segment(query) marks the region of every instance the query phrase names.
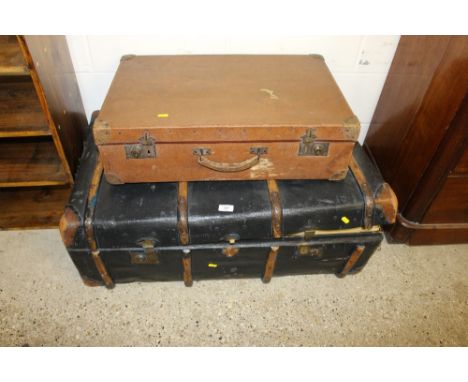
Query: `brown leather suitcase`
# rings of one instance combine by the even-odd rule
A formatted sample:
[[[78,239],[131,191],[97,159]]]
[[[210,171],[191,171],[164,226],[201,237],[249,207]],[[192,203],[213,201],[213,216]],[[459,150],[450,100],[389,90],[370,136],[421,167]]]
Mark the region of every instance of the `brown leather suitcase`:
[[[342,180],[346,176],[354,145],[358,137],[360,125],[335,82],[322,57],[317,55],[273,56],[236,55],[220,56],[124,56],[117,71],[93,130],[100,153],[106,177],[110,183],[157,182],[211,180],[320,179]]]

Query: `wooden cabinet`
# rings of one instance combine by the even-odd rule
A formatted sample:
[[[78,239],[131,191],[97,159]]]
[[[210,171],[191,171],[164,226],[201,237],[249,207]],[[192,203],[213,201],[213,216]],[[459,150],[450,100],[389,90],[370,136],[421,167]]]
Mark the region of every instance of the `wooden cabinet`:
[[[72,184],[87,127],[87,123],[72,63],[64,36],[0,36],[0,229],[49,227],[57,225]]]
[[[393,239],[411,244],[436,244],[468,242],[468,36],[402,36],[366,138],[365,146],[379,166],[386,181],[390,183],[399,200],[399,215],[397,223],[388,230]]]

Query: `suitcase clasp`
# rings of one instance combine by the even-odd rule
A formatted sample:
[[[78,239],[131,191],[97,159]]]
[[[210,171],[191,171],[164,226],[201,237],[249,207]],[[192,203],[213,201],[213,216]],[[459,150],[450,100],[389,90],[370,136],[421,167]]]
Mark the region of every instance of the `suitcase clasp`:
[[[125,144],[126,159],[141,159],[152,158],[156,157],[156,153],[155,140],[150,136],[148,132],[145,132],[143,137],[139,138],[139,143],[133,144]]]
[[[329,144],[328,142],[316,142],[315,140],[316,138],[315,131],[313,128],[309,128],[306,133],[301,139],[298,155],[301,156],[328,156]]]

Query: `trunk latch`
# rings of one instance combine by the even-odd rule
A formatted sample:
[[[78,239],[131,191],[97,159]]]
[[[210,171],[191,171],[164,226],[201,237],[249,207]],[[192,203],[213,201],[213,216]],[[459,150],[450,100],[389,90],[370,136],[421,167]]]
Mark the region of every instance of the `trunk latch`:
[[[150,239],[143,239],[137,243],[143,248],[143,252],[131,252],[131,264],[159,264],[160,260],[157,252],[154,247],[154,241]]]
[[[223,254],[228,257],[232,257],[236,255],[239,251],[239,248],[235,246],[236,241],[240,239],[240,236],[237,234],[227,234],[224,239],[230,244],[227,247],[223,248]]]

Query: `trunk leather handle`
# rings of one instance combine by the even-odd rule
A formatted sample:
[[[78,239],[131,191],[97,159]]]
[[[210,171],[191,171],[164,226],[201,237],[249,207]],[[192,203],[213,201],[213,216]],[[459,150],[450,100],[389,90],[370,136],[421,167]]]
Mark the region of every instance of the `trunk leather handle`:
[[[218,162],[208,159],[207,156],[211,154],[211,150],[203,148],[194,149],[193,152],[194,155],[198,156],[198,163],[203,166],[212,170],[222,172],[238,172],[246,170],[252,167],[258,163],[261,155],[267,153],[267,149],[262,147],[257,148],[251,148],[250,152],[257,155],[240,162],[229,163],[223,162]]]

